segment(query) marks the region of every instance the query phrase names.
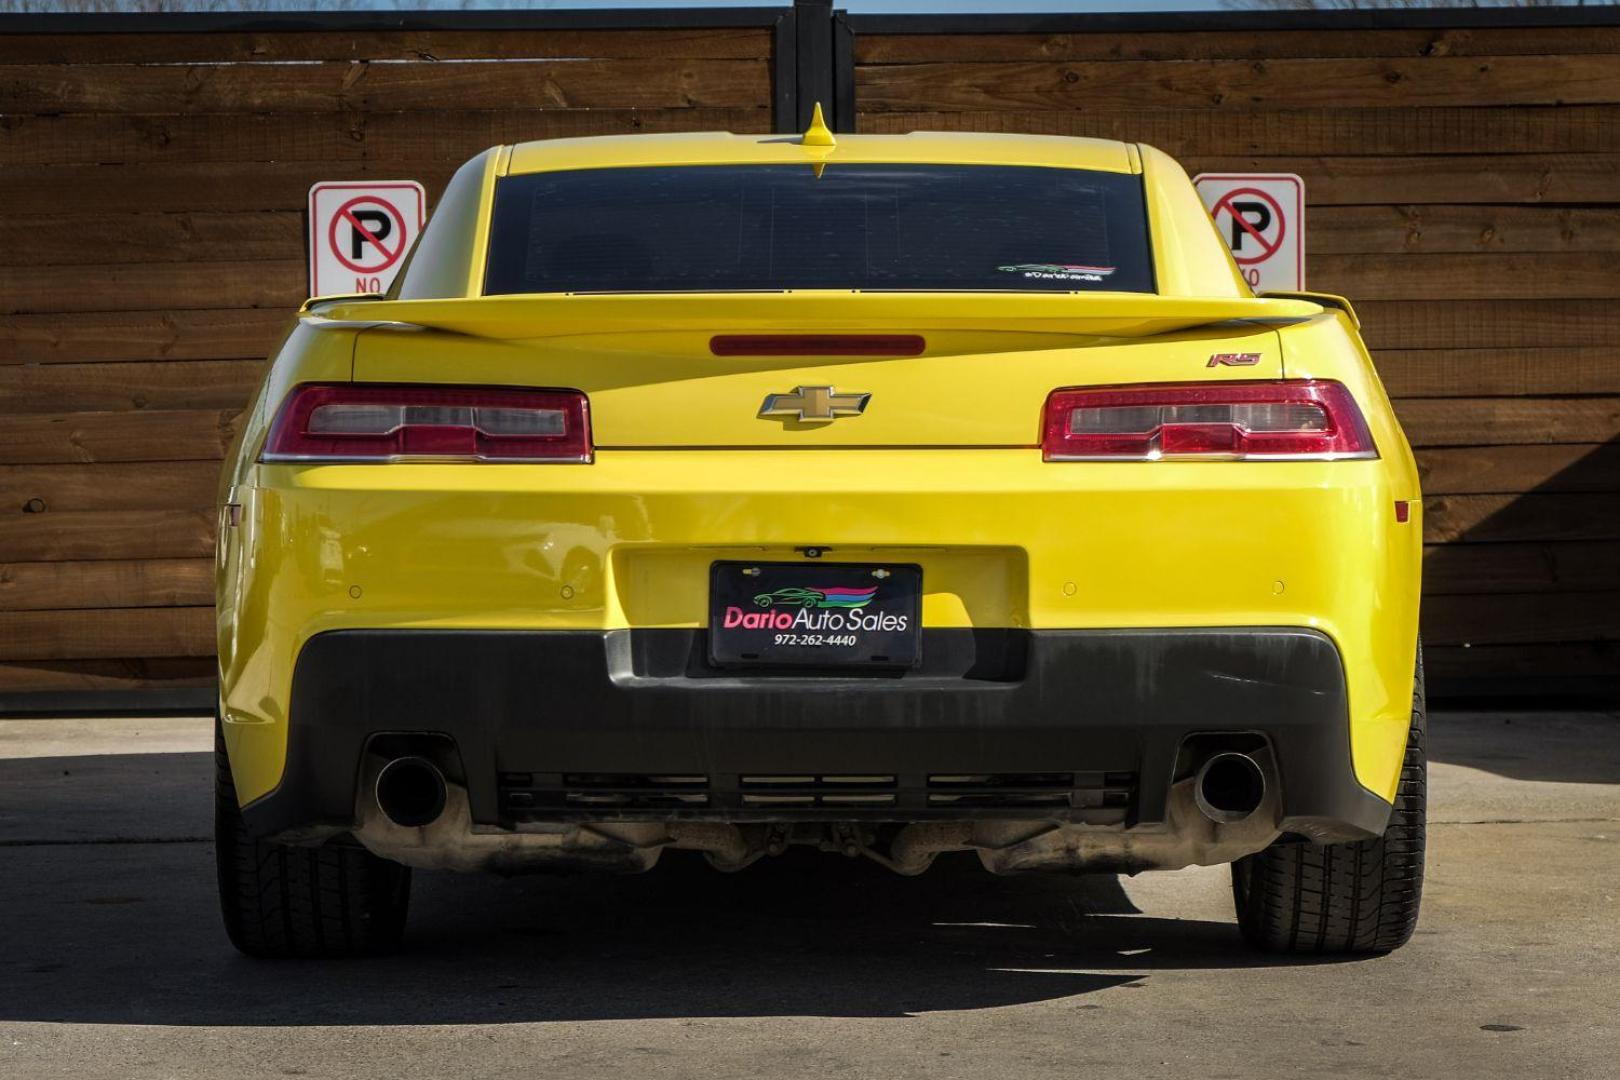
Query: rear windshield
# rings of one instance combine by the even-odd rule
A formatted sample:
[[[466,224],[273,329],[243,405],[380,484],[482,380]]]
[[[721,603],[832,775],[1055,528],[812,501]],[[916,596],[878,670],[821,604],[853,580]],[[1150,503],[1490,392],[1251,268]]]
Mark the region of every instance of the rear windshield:
[[[827,166],[819,178],[809,165],[636,167],[535,173],[503,178],[496,188],[485,294],[605,291],[734,291],[794,289],[1092,291],[1152,292],[1154,287],[1141,182],[1138,176],[1063,168],[884,164]]]

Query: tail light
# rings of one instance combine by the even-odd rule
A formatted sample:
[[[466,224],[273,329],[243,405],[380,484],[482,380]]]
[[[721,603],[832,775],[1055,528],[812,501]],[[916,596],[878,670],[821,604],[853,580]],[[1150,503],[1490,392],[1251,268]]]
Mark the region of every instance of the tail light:
[[[1046,461],[1110,459],[1151,460],[1178,457],[1230,460],[1375,458],[1378,454],[1355,399],[1341,383],[1322,380],[1295,380],[1271,382],[1228,381],[1185,384],[1152,384],[1057,390],[1047,400],[1042,451]]]
[[[261,460],[268,462],[312,461],[379,462],[406,459],[548,463],[587,463],[593,460],[587,400],[580,391],[361,383],[357,384],[302,384],[287,397],[270,429]]]

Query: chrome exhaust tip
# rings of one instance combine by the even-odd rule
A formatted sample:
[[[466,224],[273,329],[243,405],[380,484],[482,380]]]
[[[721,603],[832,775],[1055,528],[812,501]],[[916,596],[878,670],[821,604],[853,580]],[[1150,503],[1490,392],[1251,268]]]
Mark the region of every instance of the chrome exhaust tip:
[[[389,761],[378,773],[375,786],[375,797],[379,808],[387,819],[400,827],[415,828],[432,824],[444,811],[447,801],[447,787],[443,774],[434,763],[420,756],[406,756]]]
[[[1234,752],[1222,752],[1212,756],[1201,765],[1194,779],[1194,798],[1199,811],[1212,822],[1227,824],[1243,821],[1255,812],[1265,797],[1266,787],[1264,772],[1253,758],[1246,754]]]

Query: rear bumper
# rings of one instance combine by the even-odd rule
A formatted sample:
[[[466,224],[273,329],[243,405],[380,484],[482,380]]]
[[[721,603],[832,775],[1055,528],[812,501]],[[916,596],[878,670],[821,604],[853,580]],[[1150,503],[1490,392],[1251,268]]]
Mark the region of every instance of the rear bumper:
[[[1311,627],[1330,637],[1342,657],[1354,762],[1360,783],[1387,800],[1394,796],[1408,723],[1417,619],[1420,522],[1393,519],[1391,460],[1275,463],[1195,462],[1045,464],[1033,449],[602,451],[591,467],[445,465],[261,466],[235,491],[242,513],[220,536],[217,638],[226,742],[244,801],[256,800],[280,783],[287,752],[295,670],[308,642],[327,633],[403,630],[613,633],[703,628],[709,620],[711,568],[718,560],[800,561],[811,544],[838,562],[916,563],[924,572],[921,624],[927,631],[999,627],[1048,631],[1232,627]]]
[[[1154,829],[1170,817],[1171,790],[1213,749],[1250,745],[1269,753],[1278,787],[1278,829],[1324,841],[1357,839],[1383,832],[1391,805],[1359,784],[1353,767],[1344,665],[1330,638],[1303,628],[1149,630],[924,630],[922,666],[901,676],[803,676],[729,673],[708,666],[703,631],[687,629],[590,631],[351,630],[321,633],[305,643],[293,674],[285,766],[278,787],[243,808],[249,828],[263,837],[351,828],[379,735],[395,746],[432,736],[447,752],[446,770],[465,790],[473,828],[513,829],[532,822],[600,820],[826,821],[1022,818]]]

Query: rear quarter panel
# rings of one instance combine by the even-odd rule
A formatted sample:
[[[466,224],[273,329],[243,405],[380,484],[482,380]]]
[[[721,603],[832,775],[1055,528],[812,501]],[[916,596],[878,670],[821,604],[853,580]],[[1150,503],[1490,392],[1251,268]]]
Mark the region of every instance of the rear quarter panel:
[[[283,341],[252,399],[240,432],[222,468],[215,560],[216,602],[216,643],[224,739],[239,793],[263,794],[274,787],[280,776],[285,747],[285,697],[276,697],[276,690],[289,684],[278,665],[276,642],[291,638],[283,620],[297,613],[272,611],[272,581],[277,567],[276,552],[263,542],[264,501],[257,458],[277,407],[294,385],[316,381],[346,381],[352,377],[354,329],[323,328],[311,320],[300,319]]]
[[[1344,651],[1346,641],[1355,646],[1345,653],[1353,722],[1352,735],[1357,771],[1366,786],[1392,801],[1410,724],[1421,587],[1424,519],[1418,471],[1414,457],[1374,365],[1348,312],[1329,308],[1321,315],[1281,330],[1284,369],[1288,378],[1332,379],[1344,383],[1357,398],[1379,450],[1381,504],[1368,508],[1371,523],[1364,544],[1346,540],[1321,551],[1321,558],[1337,563],[1348,592],[1332,633]],[[1409,505],[1409,520],[1400,524],[1393,514],[1396,500]]]

